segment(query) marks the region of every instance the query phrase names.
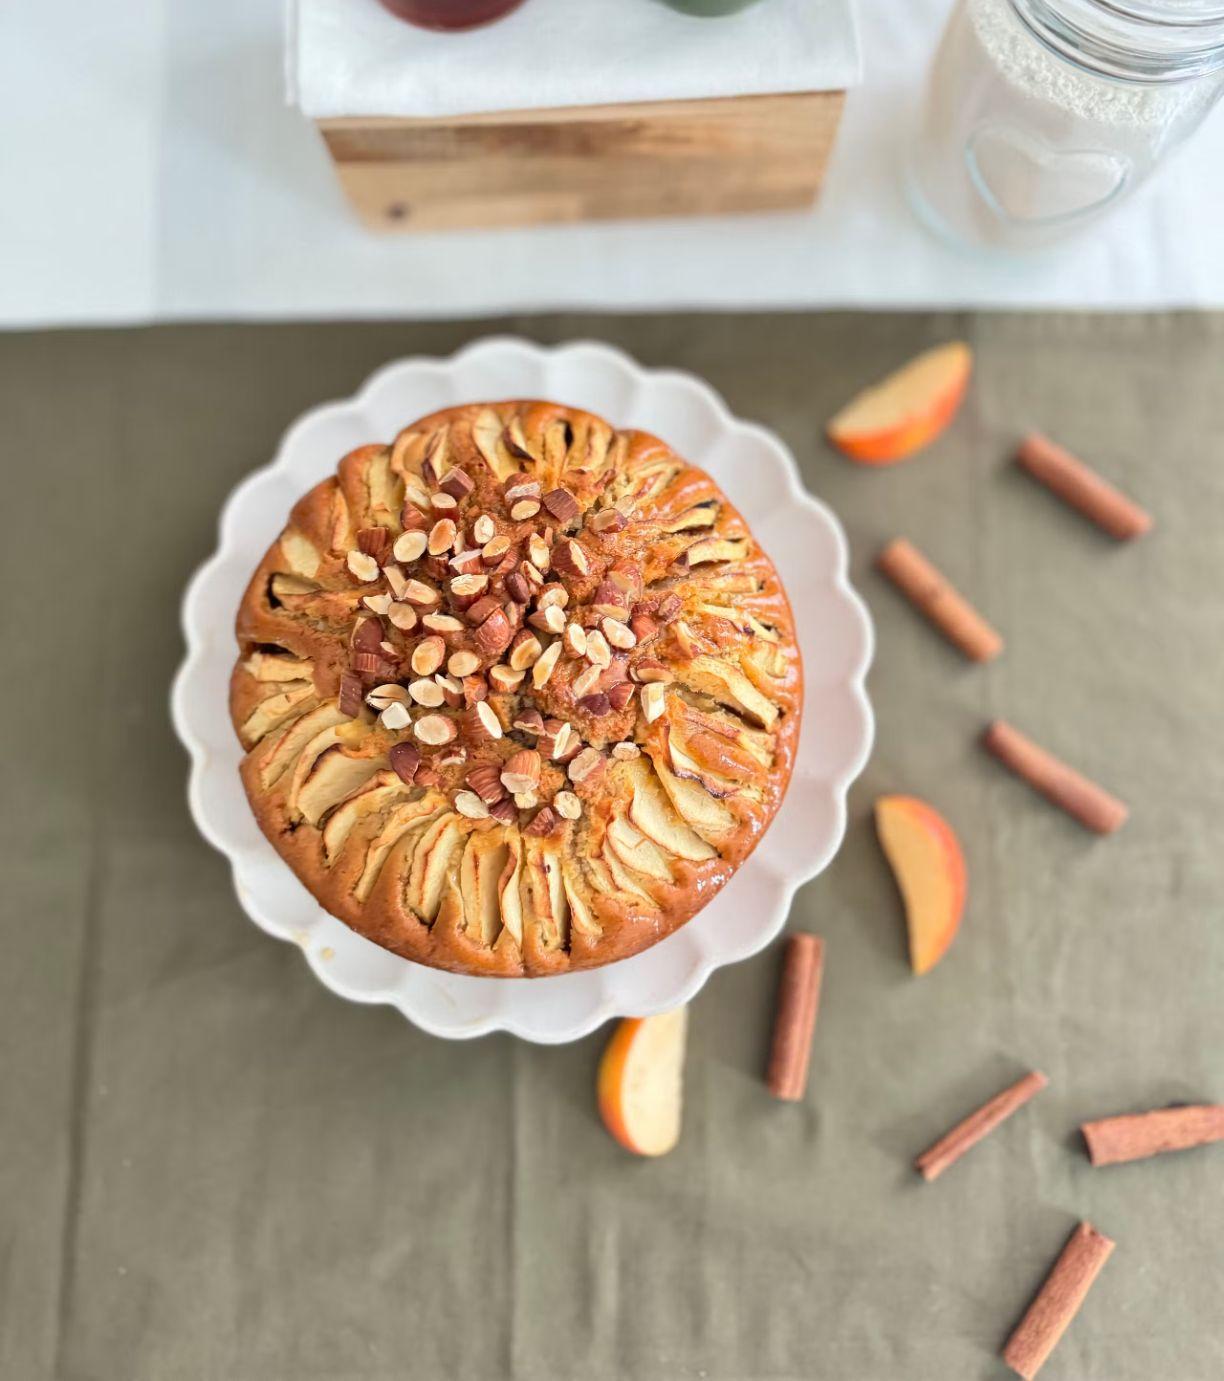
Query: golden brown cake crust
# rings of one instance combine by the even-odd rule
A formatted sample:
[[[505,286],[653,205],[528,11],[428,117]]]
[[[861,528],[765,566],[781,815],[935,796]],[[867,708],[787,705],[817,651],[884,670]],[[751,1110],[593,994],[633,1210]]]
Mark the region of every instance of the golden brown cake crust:
[[[515,401],[453,408],[421,419],[387,445],[362,446],[300,500],[251,579],[236,618],[240,651],[231,682],[231,717],[245,749],[241,777],[262,831],[323,906],[355,930],[403,957],[444,969],[487,975],[543,975],[605,964],[643,950],[677,928],[705,904],[748,855],[775,814],[791,775],[799,728],[803,682],[791,611],[774,567],[713,480],[648,433],[615,430],[596,416],[548,402]]]

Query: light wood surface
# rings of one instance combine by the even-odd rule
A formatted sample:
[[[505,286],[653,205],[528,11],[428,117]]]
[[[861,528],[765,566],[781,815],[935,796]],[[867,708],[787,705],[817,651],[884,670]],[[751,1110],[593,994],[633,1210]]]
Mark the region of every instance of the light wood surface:
[[[819,191],[845,101],[842,91],[474,115],[455,120],[353,117],[318,122],[348,200],[368,227],[380,230],[403,231],[796,208],[810,204]]]

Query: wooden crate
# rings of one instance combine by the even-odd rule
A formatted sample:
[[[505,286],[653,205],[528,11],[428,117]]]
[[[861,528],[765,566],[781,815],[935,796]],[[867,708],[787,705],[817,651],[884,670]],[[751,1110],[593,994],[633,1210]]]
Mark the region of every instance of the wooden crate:
[[[837,91],[490,114],[443,120],[363,117],[321,120],[318,124],[349,200],[369,228],[394,231],[520,225],[560,221],[772,210],[808,206],[819,190],[840,119],[845,93]]]

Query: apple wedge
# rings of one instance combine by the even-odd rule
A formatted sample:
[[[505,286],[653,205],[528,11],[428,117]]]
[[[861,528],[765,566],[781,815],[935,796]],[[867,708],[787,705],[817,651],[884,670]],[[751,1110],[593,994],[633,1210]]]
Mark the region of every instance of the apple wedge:
[[[627,1018],[620,1021],[605,1050],[599,1068],[597,1088],[600,1114],[610,1134],[625,1148],[642,1156],[659,1156],[673,1149],[679,1138],[681,1124],[683,1067],[688,1009],[683,1006],[667,1013],[645,1018]]]
[[[906,914],[912,970],[918,975],[929,972],[947,952],[959,928],[964,907],[967,884],[966,866],[958,838],[947,821],[926,802],[911,796],[891,795],[879,798],[874,806],[878,836],[902,895]]]
[[[927,350],[880,382],[858,394],[835,415],[826,428],[831,444],[858,463],[885,465],[903,460],[935,439],[952,421],[965,395],[972,368],[972,354],[967,344],[957,341]]]

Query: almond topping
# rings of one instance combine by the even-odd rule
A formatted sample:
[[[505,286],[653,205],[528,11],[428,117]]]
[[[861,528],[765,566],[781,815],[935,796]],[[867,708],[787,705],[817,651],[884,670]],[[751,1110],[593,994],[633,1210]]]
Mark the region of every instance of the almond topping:
[[[521,500],[538,500],[541,493],[541,484],[523,472],[515,472],[506,479],[503,486],[503,494],[507,504],[513,504]]]
[[[461,500],[471,493],[475,487],[474,482],[466,472],[458,468],[454,468],[447,474],[440,487],[447,494],[456,500]]]
[[[542,573],[548,572],[551,562],[551,553],[549,545],[539,534],[533,534],[528,540],[528,556],[531,563]]]
[[[574,539],[563,539],[552,548],[552,563],[557,570],[572,576],[586,576],[589,572],[589,562],[583,549]]]
[[[654,658],[640,658],[634,663],[630,673],[634,680],[644,683],[669,683],[673,678],[673,674],[662,662]]]
[[[464,702],[469,705],[487,699],[489,690],[488,684],[484,676],[477,673],[464,676],[462,682],[462,693]]]
[[[615,508],[609,508],[587,515],[587,526],[597,533],[613,533],[623,530],[627,524],[627,519],[624,514]]]
[[[563,632],[566,626],[566,620],[563,610],[558,606],[554,604],[536,610],[528,617],[528,622],[534,627],[550,633],[559,634]]]
[[[363,697],[363,684],[360,677],[351,672],[344,672],[341,677],[339,687],[338,705],[340,712],[350,718],[356,718],[361,712]]]
[[[537,605],[541,609],[555,606],[563,609],[569,604],[569,593],[561,584],[550,584],[542,590],[538,598]]]
[[[407,706],[401,702],[395,701],[388,705],[383,711],[380,717],[380,722],[384,728],[394,731],[406,728],[411,721],[411,717]]]
[[[622,761],[628,761],[633,760],[641,756],[641,750],[637,744],[629,742],[620,742],[613,746],[611,752],[613,758]]]
[[[544,723],[540,738],[540,749],[544,755],[554,760],[558,760],[564,756],[571,747],[578,744],[578,738],[569,722],[551,719]]]
[[[402,631],[410,631],[417,625],[418,617],[412,606],[405,603],[394,602],[388,607],[387,615],[390,621],[394,626]]]
[[[566,790],[561,790],[554,796],[552,804],[554,809],[561,818],[572,821],[580,818],[582,813],[582,804],[580,798],[573,792]]]
[[[451,570],[458,575],[479,575],[484,569],[480,550],[476,548],[466,550],[459,550],[450,558],[448,563]]]
[[[531,587],[520,572],[511,572],[505,578],[505,590],[510,599],[516,603],[526,605],[531,597]]]
[[[509,825],[517,820],[517,810],[511,798],[506,797],[497,801],[489,806],[489,815],[504,825]]]
[[[390,750],[389,759],[391,767],[406,784],[412,785],[421,761],[421,753],[415,745],[407,742],[402,742],[394,745]]]
[[[678,614],[683,606],[683,601],[679,596],[673,593],[665,597],[659,604],[655,611],[656,618],[661,622],[668,622]]]
[[[485,700],[471,706],[464,716],[469,735],[478,741],[485,739],[495,740],[503,738],[501,723],[491,705]]]
[[[532,683],[535,689],[539,690],[547,683],[558,662],[562,649],[562,645],[559,641],[549,645],[534,664],[531,670]]]
[[[440,555],[449,550],[454,539],[457,531],[455,522],[447,517],[436,521],[429,534],[427,548],[430,555]]]
[[[542,645],[536,635],[525,628],[516,634],[510,650],[509,661],[511,669],[523,672],[538,660],[543,650]]]
[[[402,600],[409,579],[404,574],[400,566],[394,563],[389,563],[384,568],[383,572],[390,586],[395,600]]]
[[[576,785],[589,781],[604,770],[605,760],[600,751],[592,747],[586,747],[578,754],[568,766],[568,778]]]
[[[627,707],[635,692],[635,686],[626,680],[610,687],[606,692],[613,710],[618,712],[622,711]]]
[[[363,582],[371,582],[378,579],[380,572],[380,567],[375,558],[354,548],[347,553],[346,561],[348,569],[355,578]]]
[[[414,529],[424,526],[422,514],[418,510],[429,506],[429,495],[417,476],[407,476],[405,480],[405,501],[401,510],[401,525],[406,529]]]
[[[447,663],[447,670],[450,675],[459,678],[467,677],[477,670],[480,664],[480,660],[476,653],[466,649],[461,649],[451,654]]]
[[[430,495],[429,501],[432,508],[435,512],[449,513],[454,511],[457,507],[456,499],[448,493],[439,491]]]
[[[598,692],[581,697],[576,703],[578,708],[595,717],[601,717],[611,713],[611,704],[609,698],[605,693]]]
[[[658,632],[658,624],[648,615],[640,614],[632,616],[629,626],[639,644],[652,638]]]
[[[496,526],[493,518],[486,514],[481,514],[474,521],[472,527],[472,539],[477,545],[484,547],[494,539],[496,534]]]
[[[405,532],[394,542],[393,553],[397,561],[408,564],[418,560],[425,552],[428,542],[428,538],[425,532],[420,530],[410,530]]]
[[[363,597],[362,603],[374,612],[381,615],[388,614],[392,601],[390,594],[377,594]]]
[[[438,708],[444,703],[444,697],[442,689],[435,681],[426,677],[411,681],[408,687],[408,693],[415,702],[427,708]]]
[[[539,710],[533,707],[520,711],[513,723],[513,728],[518,731],[534,735],[540,735],[544,728],[543,718]],[[561,721],[550,721],[556,723]]]
[[[468,787],[478,795],[486,805],[492,805],[507,794],[501,782],[497,764],[485,763],[472,768],[467,774],[466,780]]]
[[[444,634],[462,632],[466,626],[461,620],[450,615],[435,613],[424,615],[422,624],[436,633]]]
[[[572,494],[566,488],[560,487],[543,496],[543,506],[559,524],[566,525],[580,514],[580,506]]]
[[[457,601],[466,601],[469,606],[488,588],[489,578],[484,574],[467,574],[457,576],[450,581],[450,591]]]
[[[384,710],[391,704],[397,702],[406,704],[408,700],[408,693],[403,686],[396,683],[386,683],[375,687],[366,694],[366,702],[377,710]]]
[[[357,533],[358,546],[360,551],[374,558],[380,566],[387,560],[391,546],[391,534],[388,529],[381,527],[360,528]]]
[[[636,646],[637,638],[630,628],[624,624],[612,618],[604,618],[601,625],[603,633],[608,643],[619,649],[629,649]]]
[[[503,693],[511,692],[518,689],[525,677],[525,671],[517,671],[504,664],[499,664],[490,668],[487,673],[488,680],[494,690]]]
[[[595,592],[592,602],[592,609],[597,615],[623,621],[627,618],[629,612],[625,595],[617,584],[610,579],[601,581]]]
[[[520,749],[508,759],[500,776],[501,783],[510,793],[516,795],[535,791],[539,784],[541,769],[541,758],[539,753],[532,749]]]
[[[571,689],[575,699],[579,699],[590,694],[594,689],[601,675],[601,668],[592,665],[586,667],[573,680]]]
[[[641,701],[643,713],[647,723],[652,723],[662,714],[665,706],[665,689],[663,683],[653,682],[642,685],[641,691]]]
[[[463,765],[467,756],[465,748],[460,745],[456,745],[447,749],[436,757],[435,761],[438,767],[447,767]]]
[[[580,658],[585,655],[587,639],[585,630],[579,625],[571,622],[565,629],[564,640],[566,649],[572,656]]]
[[[433,674],[441,666],[446,653],[446,647],[441,637],[431,636],[421,641],[413,650],[411,658],[412,670],[419,676],[427,676]]]
[[[598,668],[605,668],[611,664],[611,653],[607,640],[599,630],[587,630],[586,658]]]
[[[513,631],[505,612],[499,606],[477,628],[474,635],[477,645],[484,656],[491,658],[499,656],[512,641]]]
[[[483,542],[480,555],[484,563],[491,565],[496,564],[510,549],[511,543],[510,538],[504,535],[499,536],[492,535]],[[491,529],[493,524],[491,519],[485,519]],[[478,534],[473,535],[479,540]]]
[[[558,817],[555,811],[549,806],[544,806],[537,813],[530,823],[525,827],[524,834],[539,837],[547,836],[557,827]]]
[[[451,742],[457,736],[457,730],[452,720],[440,714],[428,714],[415,721],[414,732],[420,741],[429,745],[438,746]]]
[[[533,499],[524,499],[515,503],[510,510],[510,518],[515,521],[523,521],[535,516],[540,510],[540,503]]]
[[[534,791],[516,793],[512,798],[516,807],[523,810],[528,810],[533,808],[538,804],[539,800],[538,794]]]
[[[468,622],[474,626],[482,623],[495,611],[502,607],[497,598],[491,595],[484,595],[464,611]]]
[[[461,815],[473,819],[483,819],[488,817],[489,813],[487,805],[480,796],[471,791],[461,790],[454,796],[454,806]]]
[[[405,586],[403,598],[408,602],[418,606],[430,606],[438,602],[438,592],[417,579],[410,579]]]

